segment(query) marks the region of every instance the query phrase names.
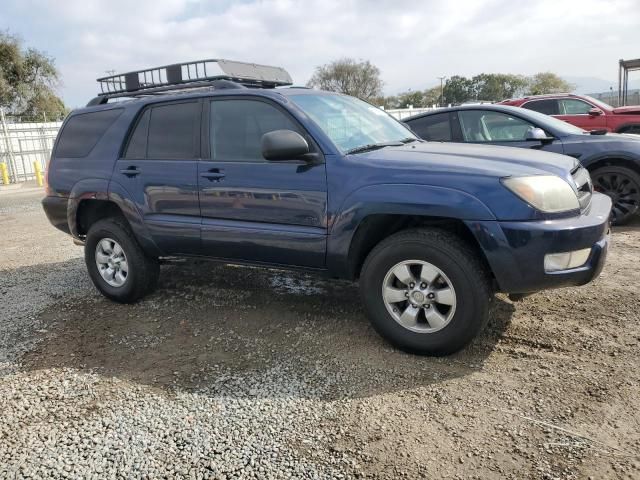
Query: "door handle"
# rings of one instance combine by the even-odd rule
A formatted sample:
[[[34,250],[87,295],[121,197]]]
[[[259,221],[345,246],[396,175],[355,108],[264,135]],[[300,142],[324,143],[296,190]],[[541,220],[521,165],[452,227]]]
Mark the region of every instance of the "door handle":
[[[125,169],[121,169],[120,172],[121,173],[126,176],[131,177],[141,174],[141,170],[134,166],[131,166]]]
[[[225,178],[225,175],[222,170],[215,168],[214,169],[210,169],[209,171],[201,173],[201,177],[206,178],[212,181],[219,181],[224,178]]]

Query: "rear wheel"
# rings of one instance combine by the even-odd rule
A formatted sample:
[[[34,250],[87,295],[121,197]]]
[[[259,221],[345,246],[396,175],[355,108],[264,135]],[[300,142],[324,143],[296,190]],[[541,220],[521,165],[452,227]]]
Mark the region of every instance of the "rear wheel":
[[[488,279],[481,262],[477,258],[477,254],[455,235],[441,230],[417,229],[398,233],[384,240],[369,254],[362,269],[360,281],[361,291],[367,313],[374,327],[382,336],[401,349],[414,353],[433,355],[446,355],[460,350],[476,336],[488,319],[491,292]]]
[[[613,202],[612,215],[612,223],[615,225],[621,225],[629,222],[640,210],[640,175],[631,169],[619,166],[612,165],[598,168],[591,173],[594,189],[609,196]]]
[[[90,227],[85,241],[85,262],[90,276],[94,284],[103,295],[117,302],[126,303],[134,302],[152,291],[156,288],[159,275],[159,265],[157,260],[146,255],[138,243],[126,222],[118,218],[102,219]]]
[[[640,134],[640,125],[629,125],[625,127],[624,127],[616,133],[636,134]]]

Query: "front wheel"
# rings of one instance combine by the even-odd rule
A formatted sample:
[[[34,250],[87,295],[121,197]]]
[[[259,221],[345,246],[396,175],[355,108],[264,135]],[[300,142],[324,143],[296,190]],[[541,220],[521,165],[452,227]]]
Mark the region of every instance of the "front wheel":
[[[362,270],[360,280],[361,291],[367,313],[376,331],[400,349],[414,353],[432,355],[444,355],[456,352],[469,343],[488,321],[491,292],[489,280],[481,262],[477,258],[478,254],[456,236],[448,232],[434,229],[417,229],[400,232],[384,240],[368,255]]]
[[[85,262],[90,276],[94,284],[103,295],[115,301],[123,303],[131,303],[141,298],[155,289],[159,275],[159,265],[157,260],[146,255],[138,243],[127,223],[117,218],[109,218],[97,222],[89,228],[85,244]]]
[[[612,201],[612,223],[615,225],[621,225],[629,222],[640,210],[640,175],[634,171],[620,166],[611,165],[598,168],[591,173],[594,189],[609,196]]]

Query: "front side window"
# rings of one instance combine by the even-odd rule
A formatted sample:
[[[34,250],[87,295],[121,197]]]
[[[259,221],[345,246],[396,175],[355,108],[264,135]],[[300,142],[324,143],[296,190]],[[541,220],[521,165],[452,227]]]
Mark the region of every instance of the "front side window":
[[[458,116],[464,140],[467,142],[497,142],[520,141],[526,140],[528,130],[535,128],[532,124],[521,119],[510,115],[499,112],[476,110],[469,110],[467,111],[459,111]]]
[[[276,130],[291,130],[300,132],[296,124],[284,113],[274,106],[262,101],[241,99],[215,100],[210,103],[210,139],[211,159],[221,161],[265,161],[262,155],[261,141],[263,134]]]
[[[589,104],[583,101],[574,99],[560,99],[561,110],[561,114],[570,115],[583,114],[587,114],[593,107]]]
[[[548,115],[556,115],[560,114],[558,102],[556,99],[546,99],[544,100],[536,100],[528,102],[522,105],[522,107],[531,110]]]
[[[305,93],[293,95],[288,97],[309,116],[324,132],[342,153],[348,153],[353,150],[369,145],[399,142],[415,139],[415,135],[399,122],[382,110],[363,101],[349,96],[336,94]]]
[[[415,133],[422,138],[429,141],[443,141],[447,142],[452,140],[450,117],[448,112],[438,114],[430,115],[418,118],[409,122],[407,122]]]

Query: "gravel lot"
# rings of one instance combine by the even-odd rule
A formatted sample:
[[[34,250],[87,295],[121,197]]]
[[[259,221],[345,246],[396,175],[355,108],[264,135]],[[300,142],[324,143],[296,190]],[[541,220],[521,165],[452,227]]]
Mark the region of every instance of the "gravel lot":
[[[159,291],[134,306],[111,304],[93,289],[83,267],[82,250],[49,225],[39,205],[39,190],[0,192],[0,478],[361,478],[640,478],[640,223],[615,230],[609,262],[601,277],[591,286],[540,293],[514,305],[502,295],[497,297],[489,327],[475,343],[458,355],[437,359],[410,356],[392,349],[371,330],[359,304],[356,286],[346,283],[330,283],[304,275],[190,261],[163,267]]]

